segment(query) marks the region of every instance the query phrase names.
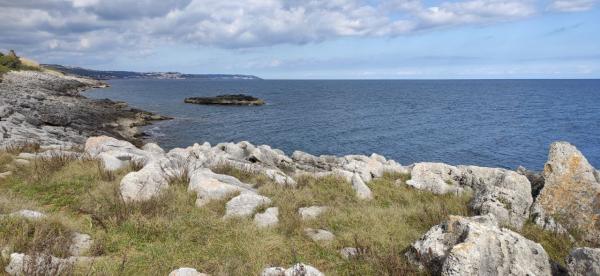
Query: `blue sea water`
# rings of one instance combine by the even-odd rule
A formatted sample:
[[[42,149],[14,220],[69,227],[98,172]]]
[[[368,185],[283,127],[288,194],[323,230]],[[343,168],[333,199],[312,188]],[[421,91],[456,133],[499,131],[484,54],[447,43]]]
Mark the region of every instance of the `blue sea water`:
[[[549,143],[558,140],[566,140],[576,145],[594,166],[600,167],[600,80],[274,80],[252,81],[156,80],[112,80],[110,88],[92,90],[85,95],[92,98],[106,98],[128,102],[132,106],[170,116],[176,119],[157,123],[145,128],[163,148],[186,147],[194,143],[207,141],[214,145],[219,142],[246,140],[256,144],[267,144],[291,154],[295,149],[318,155],[323,154],[345,155],[378,153],[404,164],[422,161],[436,161],[448,163],[513,168],[522,165],[532,169],[541,169],[546,160]],[[186,105],[182,99],[194,96],[210,96],[233,93],[245,93],[264,99],[269,104],[257,107]]]

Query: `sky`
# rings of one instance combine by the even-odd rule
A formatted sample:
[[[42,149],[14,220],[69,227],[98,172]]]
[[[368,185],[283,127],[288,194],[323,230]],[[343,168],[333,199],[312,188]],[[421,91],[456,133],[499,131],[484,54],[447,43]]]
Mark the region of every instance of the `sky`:
[[[187,73],[229,73],[250,74],[272,79],[404,79],[539,78],[600,78],[600,0],[286,0],[6,0],[0,0],[0,51],[15,49],[18,54],[43,62],[105,70],[160,71],[175,71]]]

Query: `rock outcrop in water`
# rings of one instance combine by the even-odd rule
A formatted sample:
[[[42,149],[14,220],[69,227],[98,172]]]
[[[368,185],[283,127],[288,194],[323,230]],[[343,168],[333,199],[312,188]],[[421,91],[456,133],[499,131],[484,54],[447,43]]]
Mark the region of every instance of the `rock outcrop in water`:
[[[88,136],[101,135],[107,135],[138,142],[136,126],[147,124],[151,120],[163,119],[163,117],[128,107],[123,103],[118,103],[107,100],[91,100],[80,95],[81,91],[94,87],[103,87],[104,83],[94,80],[76,77],[32,71],[14,71],[3,74],[0,86],[0,145],[5,146],[29,143],[38,143],[43,146],[71,147],[83,144]]]
[[[186,103],[206,105],[245,105],[250,106],[263,105],[265,104],[264,100],[247,95],[241,94],[235,95],[221,95],[213,97],[195,97],[187,98],[183,101]]]

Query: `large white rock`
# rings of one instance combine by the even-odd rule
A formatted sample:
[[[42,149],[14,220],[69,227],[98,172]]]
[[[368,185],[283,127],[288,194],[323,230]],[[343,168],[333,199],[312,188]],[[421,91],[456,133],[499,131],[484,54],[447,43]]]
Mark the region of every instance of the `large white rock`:
[[[261,228],[271,227],[276,225],[279,221],[278,217],[279,215],[279,209],[276,207],[270,207],[272,208],[268,208],[262,213],[257,213],[254,218],[254,221],[257,226]]]
[[[541,245],[529,240],[510,230],[498,227],[498,223],[493,215],[488,215],[468,218],[456,216],[450,216],[449,220],[433,227],[417,241],[412,244],[407,256],[410,261],[420,267],[429,269],[433,274],[450,275],[551,275],[551,267],[547,254]]]
[[[524,176],[513,171],[503,169],[472,166],[452,166],[440,163],[418,163],[412,168],[411,179],[406,182],[409,186],[439,194],[453,193],[457,194],[467,191],[474,191],[474,196],[469,206],[480,215],[493,214],[501,224],[510,226],[520,229],[529,216],[531,206],[533,202],[529,180]]]
[[[545,165],[543,174],[545,181],[544,186],[536,200],[533,215],[535,222],[546,229],[561,229],[556,226],[558,222],[567,228],[577,230],[583,234],[585,239],[594,243],[600,243],[600,179],[597,172],[579,150],[574,146],[566,142],[555,142],[550,147],[548,159]]]
[[[120,191],[122,196],[125,201],[141,201],[148,200],[160,194],[164,189],[168,188],[168,184],[169,176],[165,174],[164,168],[160,164],[159,162],[153,162],[143,167],[140,171],[127,173],[120,183]]]
[[[317,218],[320,215],[324,212],[328,210],[328,206],[311,206],[309,207],[303,207],[299,208],[298,212],[302,220],[309,220]]]
[[[225,218],[238,217],[247,217],[252,215],[259,206],[271,204],[271,200],[267,197],[252,193],[243,193],[231,199],[226,205],[226,209]]]
[[[570,253],[566,260],[567,268],[570,276],[600,276],[600,248],[574,248]]]
[[[202,168],[192,172],[189,185],[188,190],[196,193],[197,197],[196,206],[201,207],[211,200],[222,199],[234,193],[239,192],[243,194],[247,193],[254,194],[257,192],[248,184],[241,182],[236,178],[231,176],[213,173],[210,169]]]
[[[184,267],[185,268],[181,268],[171,271],[169,274],[169,276],[208,276],[208,274],[201,273],[196,270],[197,269],[192,268],[188,268]]]
[[[104,166],[107,170],[114,170],[119,169],[126,165],[130,161],[145,165],[164,157],[164,151],[154,144],[149,144],[144,148],[148,150],[139,149],[129,142],[120,140],[107,136],[89,137],[85,145],[85,152],[89,154],[91,157],[98,158],[103,162]],[[122,162],[117,162],[116,160],[120,160]]]
[[[405,182],[406,184],[417,189],[430,191],[436,194],[457,193],[463,192],[464,188],[459,184],[459,180],[462,173],[457,167],[441,163],[416,163],[411,170],[411,179]]]
[[[359,199],[368,200],[372,199],[373,197],[372,193],[370,189],[365,183],[359,175],[358,173],[355,173],[352,178],[352,186],[355,191],[357,196]]]

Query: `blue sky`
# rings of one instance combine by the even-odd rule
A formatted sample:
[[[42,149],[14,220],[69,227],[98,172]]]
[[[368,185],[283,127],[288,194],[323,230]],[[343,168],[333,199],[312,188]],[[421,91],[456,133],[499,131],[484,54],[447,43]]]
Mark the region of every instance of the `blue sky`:
[[[235,73],[252,74],[267,78],[318,79],[526,78],[600,78],[600,9],[597,0],[468,0],[455,1],[389,0],[374,1],[360,0],[251,0],[229,1],[205,0],[106,0],[52,0],[46,1],[24,0],[0,0],[0,49],[11,49],[44,63],[55,63],[107,70],[176,71],[191,73]]]

